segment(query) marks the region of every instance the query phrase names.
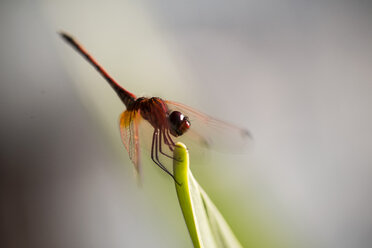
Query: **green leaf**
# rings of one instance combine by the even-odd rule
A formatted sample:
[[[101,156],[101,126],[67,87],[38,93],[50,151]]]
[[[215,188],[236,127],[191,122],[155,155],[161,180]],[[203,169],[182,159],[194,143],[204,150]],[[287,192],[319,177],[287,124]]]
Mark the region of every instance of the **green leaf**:
[[[207,248],[214,247],[242,247],[239,242],[222,216],[207,195],[194,178],[189,168],[189,155],[186,146],[180,142],[176,144],[174,152],[173,169],[176,182],[175,183],[178,198],[190,236],[195,247]]]

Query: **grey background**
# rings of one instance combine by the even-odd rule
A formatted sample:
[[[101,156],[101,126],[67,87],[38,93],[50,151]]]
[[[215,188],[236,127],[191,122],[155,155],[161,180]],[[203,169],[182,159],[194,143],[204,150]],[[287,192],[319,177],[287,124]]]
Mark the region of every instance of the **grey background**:
[[[280,236],[294,247],[371,247],[372,222],[371,207],[371,107],[372,25],[371,4],[367,1],[252,1],[104,1],[0,1],[0,108],[1,112],[0,173],[0,247],[180,247],[192,247],[177,202],[172,181],[147,161],[144,167],[144,184],[142,188],[137,187],[127,155],[120,142],[117,126],[117,117],[124,108],[96,72],[59,39],[55,31],[64,30],[73,33],[124,86],[138,94],[157,95],[187,104],[215,116],[248,127],[255,137],[254,149],[244,156],[211,154],[211,160],[231,161],[235,164],[212,164],[193,168],[195,175],[210,194],[229,222],[244,246],[250,245],[250,227],[271,226],[270,232],[262,237]],[[250,211],[264,218],[251,219]]]

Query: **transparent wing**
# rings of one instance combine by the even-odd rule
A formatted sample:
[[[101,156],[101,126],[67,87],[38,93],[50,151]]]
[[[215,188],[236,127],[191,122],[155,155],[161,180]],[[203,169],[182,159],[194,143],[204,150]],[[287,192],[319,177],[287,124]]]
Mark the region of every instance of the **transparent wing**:
[[[130,158],[134,165],[135,169],[139,176],[141,175],[141,166],[140,147],[138,127],[139,123],[141,119],[139,111],[126,111],[121,114],[120,119],[120,132],[122,141],[124,145],[128,152]]]
[[[182,104],[170,101],[165,101],[170,111],[179,111],[189,118],[191,125],[190,130],[185,133],[185,136],[203,145],[219,151],[236,152],[240,153],[245,151],[252,140],[252,136],[248,130],[241,128],[229,123],[216,119],[200,112],[192,108]]]

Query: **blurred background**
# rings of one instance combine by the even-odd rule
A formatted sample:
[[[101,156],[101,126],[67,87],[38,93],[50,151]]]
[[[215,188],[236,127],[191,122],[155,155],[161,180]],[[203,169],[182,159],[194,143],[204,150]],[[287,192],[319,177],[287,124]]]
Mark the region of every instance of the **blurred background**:
[[[123,86],[137,95],[157,96],[187,104],[213,116],[247,127],[254,135],[254,146],[245,155],[221,154],[206,150],[203,162],[191,164],[195,176],[225,217],[244,247],[353,247],[366,248],[372,246],[372,151],[371,147],[372,39],[372,4],[368,1],[257,1],[190,1],[184,2],[165,0],[143,1],[11,1],[1,0],[0,5],[0,133],[0,247],[192,247],[176,196],[173,180],[143,156],[143,186],[138,188],[129,158],[120,140],[118,118],[124,107],[113,91],[93,68],[59,38],[57,31],[64,30],[74,35]]]

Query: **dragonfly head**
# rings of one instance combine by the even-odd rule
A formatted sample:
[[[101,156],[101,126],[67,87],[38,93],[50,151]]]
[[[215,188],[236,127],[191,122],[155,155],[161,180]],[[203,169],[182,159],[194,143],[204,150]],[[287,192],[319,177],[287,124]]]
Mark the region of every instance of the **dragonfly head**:
[[[183,115],[181,112],[177,111],[172,111],[168,117],[168,121],[170,126],[170,131],[172,135],[176,137],[182,135],[190,128],[191,124],[188,117]]]

